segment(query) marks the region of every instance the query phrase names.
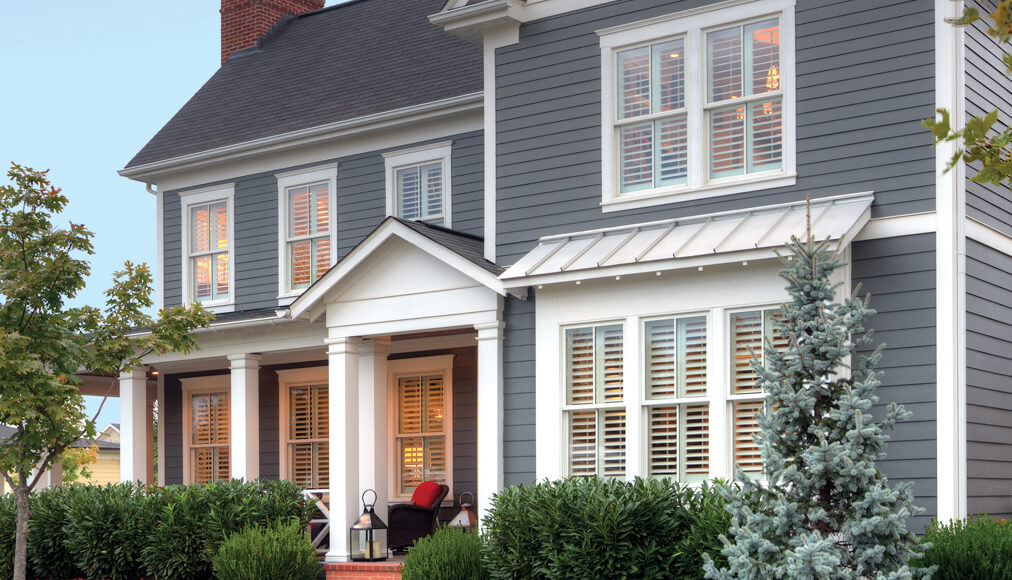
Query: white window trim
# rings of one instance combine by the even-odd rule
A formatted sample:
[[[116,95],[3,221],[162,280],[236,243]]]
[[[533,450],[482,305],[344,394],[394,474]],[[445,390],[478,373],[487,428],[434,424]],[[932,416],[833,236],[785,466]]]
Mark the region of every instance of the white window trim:
[[[410,501],[410,497],[399,494],[396,439],[397,431],[397,381],[401,376],[431,373],[443,373],[445,394],[444,403],[446,407],[445,415],[447,455],[447,480],[446,484],[449,488],[447,498],[454,498],[453,491],[453,433],[454,429],[453,412],[453,366],[454,354],[391,360],[387,361],[388,389],[388,478],[389,501],[394,502]]]
[[[194,392],[208,392],[212,393],[223,392],[229,397],[230,410],[232,405],[230,375],[225,374],[211,376],[184,378],[180,379],[183,404],[182,428],[183,436],[183,483],[187,485],[193,483],[193,477],[190,457],[192,445],[192,405],[190,398]],[[230,468],[233,458],[231,439],[233,429],[230,411],[229,433],[229,454]]]
[[[600,38],[602,70],[602,92],[602,212],[610,212],[792,185],[796,184],[796,85],[794,0],[729,0],[716,4],[597,31]],[[705,56],[705,34],[710,27],[719,29],[768,16],[780,17],[782,114],[783,123],[782,166],[780,170],[707,180],[706,164],[708,145],[701,99],[706,85]],[[686,64],[687,141],[691,144],[688,151],[688,175],[686,184],[650,189],[643,192],[621,194],[619,183],[618,157],[615,121],[617,52],[640,45],[653,43],[676,37],[685,38],[685,45],[690,57]]]
[[[279,401],[279,475],[281,479],[290,480],[291,475],[289,465],[288,446],[290,442],[288,429],[290,400],[289,392],[292,387],[310,384],[322,384],[329,385],[328,366],[317,366],[313,367],[276,371],[279,381],[279,387],[278,391]],[[329,421],[329,408],[328,410],[328,423]]]
[[[232,312],[234,308],[236,270],[235,261],[235,220],[234,211],[235,183],[186,191],[178,194],[180,198],[182,230],[182,289],[184,305],[194,304],[190,276],[190,237],[191,227],[190,210],[192,206],[222,201],[226,203],[228,235],[229,289],[228,299],[200,302],[204,307],[216,313]]]
[[[385,210],[387,216],[397,216],[396,189],[395,170],[407,166],[412,166],[435,162],[441,162],[443,175],[443,201],[444,215],[442,227],[452,228],[451,212],[452,213],[451,167],[452,147],[453,141],[442,142],[383,153],[385,165],[385,193],[386,205]]]
[[[330,266],[336,264],[337,246],[337,198],[336,193],[338,163],[330,164],[275,174],[278,184],[279,217],[278,222],[278,306],[287,306],[306,289],[291,289],[287,247],[288,204],[287,189],[327,181],[328,185],[330,216]]]

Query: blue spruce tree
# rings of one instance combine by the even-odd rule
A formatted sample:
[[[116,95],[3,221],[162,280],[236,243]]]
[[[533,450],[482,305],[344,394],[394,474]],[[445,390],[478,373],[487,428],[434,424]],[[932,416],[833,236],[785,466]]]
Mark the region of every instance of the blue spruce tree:
[[[752,359],[759,383],[767,395],[758,438],[767,483],[746,480],[729,507],[732,517],[729,540],[722,551],[729,563],[720,570],[707,557],[706,578],[788,579],[898,579],[924,576],[923,571],[909,568],[908,560],[918,552],[918,538],[906,528],[907,518],[923,510],[914,505],[911,484],[899,484],[893,490],[875,464],[885,454],[886,432],[910,414],[897,404],[888,405],[877,422],[871,413],[880,379],[876,367],[882,353],[882,345],[867,354],[857,354],[859,348],[872,342],[871,332],[863,324],[875,312],[868,307],[868,296],[859,299],[856,292],[842,303],[834,302],[835,290],[830,275],[842,264],[823,242],[814,241],[809,233],[804,241],[793,237],[781,276],[787,280],[791,301],[783,305],[776,325],[778,333],[789,338],[790,346],[781,353],[767,341],[765,369]],[[747,493],[760,501],[743,501]]]

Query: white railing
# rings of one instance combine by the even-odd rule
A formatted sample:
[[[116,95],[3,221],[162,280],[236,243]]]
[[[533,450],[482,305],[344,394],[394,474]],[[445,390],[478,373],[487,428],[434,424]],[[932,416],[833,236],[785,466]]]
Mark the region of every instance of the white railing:
[[[312,544],[319,554],[324,554],[329,550],[329,545],[321,545],[324,539],[328,538],[330,529],[329,489],[310,489],[302,491],[304,496],[307,500],[316,500],[317,513],[323,517],[311,519],[309,532]],[[313,529],[316,524],[324,524],[314,533]]]

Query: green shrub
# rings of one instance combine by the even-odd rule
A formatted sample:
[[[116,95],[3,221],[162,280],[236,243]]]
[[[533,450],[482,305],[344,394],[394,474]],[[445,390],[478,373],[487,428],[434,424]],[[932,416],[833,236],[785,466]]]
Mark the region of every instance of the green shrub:
[[[724,499],[719,486],[705,486],[698,490],[671,481],[638,479],[631,483],[611,479],[571,478],[558,481],[506,488],[495,498],[493,509],[484,522],[486,532],[483,559],[489,574],[494,578],[511,579],[546,578],[556,579],[581,578],[702,578],[702,554],[706,551],[719,556],[719,534],[726,534],[728,518],[723,512]]]
[[[252,527],[231,535],[221,544],[213,561],[215,576],[221,580],[259,580],[267,578],[294,580],[314,580],[322,567],[316,559],[316,551],[296,520],[287,524],[264,529]]]
[[[167,580],[198,580],[213,577],[212,561],[222,542],[232,534],[250,527],[266,528],[280,521],[297,521],[299,525],[307,526],[315,508],[303,498],[300,488],[290,481],[264,481],[248,482],[234,480],[199,486],[170,486],[162,490],[163,499],[157,515],[157,527],[152,530],[148,544],[143,551],[143,560],[149,577]]]
[[[936,580],[959,580],[971,578],[986,580],[1012,579],[1012,522],[998,521],[987,515],[973,516],[966,521],[955,521],[943,526],[936,521],[926,529],[923,542],[931,546],[926,548],[922,558],[912,562],[915,566],[923,568],[938,567],[932,578]]]
[[[489,577],[483,569],[481,559],[481,538],[476,534],[464,532],[460,527],[442,527],[432,535],[418,540],[407,554],[402,573],[402,580],[479,580]]]
[[[153,502],[145,486],[132,483],[102,486],[80,486],[81,494],[75,494],[74,500],[68,503],[65,546],[88,578],[102,578],[112,580],[134,580],[144,576],[141,554],[150,532],[154,528],[156,515],[150,506]]]
[[[69,484],[63,486],[44,489],[32,496],[30,505],[31,511],[28,551],[28,560],[35,574],[44,579],[58,579],[83,577],[85,573],[65,546],[68,536],[66,529],[68,522],[68,510],[86,491],[78,484]]]
[[[13,493],[0,495],[0,578],[9,578],[13,577],[15,544],[16,506]]]

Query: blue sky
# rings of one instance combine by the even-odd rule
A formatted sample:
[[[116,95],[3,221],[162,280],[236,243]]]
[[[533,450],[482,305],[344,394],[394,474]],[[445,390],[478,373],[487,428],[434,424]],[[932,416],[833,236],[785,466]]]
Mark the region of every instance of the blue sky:
[[[0,2],[0,20],[5,26],[0,38],[0,158],[5,175],[11,161],[37,169],[50,169],[50,179],[70,200],[62,220],[85,224],[94,234],[95,254],[91,259],[92,273],[87,287],[78,297],[78,302],[101,306],[112,275],[127,260],[147,263],[155,270],[155,201],[142,184],[122,178],[116,173],[219,67],[219,3],[212,0],[174,0],[167,2],[53,0],[48,2]],[[108,402],[97,422],[99,429],[119,418],[118,400]],[[99,402],[89,397],[89,407],[96,410]]]

